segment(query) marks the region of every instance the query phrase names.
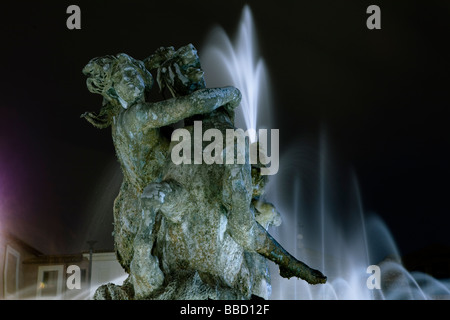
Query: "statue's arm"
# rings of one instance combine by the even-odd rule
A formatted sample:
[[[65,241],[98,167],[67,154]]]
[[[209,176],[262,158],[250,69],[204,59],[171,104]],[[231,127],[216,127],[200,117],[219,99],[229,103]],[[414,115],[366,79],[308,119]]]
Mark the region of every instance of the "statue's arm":
[[[143,103],[137,104],[125,112],[126,122],[132,121],[136,125],[138,130],[143,130],[161,127],[175,123],[181,120],[197,114],[203,114],[208,113],[222,106],[229,108],[234,108],[238,106],[241,100],[241,94],[238,88],[231,87],[201,89],[185,96],[169,99],[154,103]]]

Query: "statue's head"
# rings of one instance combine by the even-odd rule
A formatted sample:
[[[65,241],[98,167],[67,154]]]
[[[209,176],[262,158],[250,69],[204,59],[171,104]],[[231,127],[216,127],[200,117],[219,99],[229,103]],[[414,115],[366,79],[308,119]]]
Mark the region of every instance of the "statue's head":
[[[103,106],[98,115],[91,113],[86,113],[81,116],[98,128],[106,128],[111,124],[115,115],[121,111],[128,108],[135,103],[144,101],[146,91],[150,90],[153,84],[153,79],[151,74],[145,67],[144,63],[131,57],[123,53],[113,56],[109,55],[92,59],[83,69],[83,73],[88,77],[86,81],[87,86],[90,92],[99,94],[103,96]]]
[[[204,77],[204,73],[201,67],[197,51],[191,43],[176,50],[172,47],[161,47],[151,56],[144,60],[147,70],[156,70],[157,74],[156,79],[159,87],[161,91],[167,88],[174,97],[186,95],[198,90],[206,87]]]
[[[126,54],[122,53],[115,56],[105,56],[92,59],[83,69],[83,73],[88,77],[86,83],[89,91],[103,96],[105,101],[115,105],[119,105],[126,109],[130,106],[145,99],[145,92],[151,88],[153,84],[153,79],[150,72],[146,70],[144,63],[133,58]]]

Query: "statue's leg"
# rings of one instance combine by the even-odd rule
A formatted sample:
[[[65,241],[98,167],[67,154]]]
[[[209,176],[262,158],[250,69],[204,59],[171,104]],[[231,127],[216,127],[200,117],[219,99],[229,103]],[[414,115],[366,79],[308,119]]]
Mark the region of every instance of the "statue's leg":
[[[252,252],[256,252],[279,265],[281,276],[289,278],[293,276],[303,279],[312,284],[325,283],[327,278],[320,271],[312,269],[291,255],[256,221],[254,213],[251,207],[252,187],[251,168],[247,160],[245,164],[226,164],[225,167],[223,195],[223,201],[228,210],[228,230],[235,241],[242,246],[248,251]]]
[[[123,181],[119,194],[114,202],[114,244],[118,261],[127,273],[129,273],[130,265],[133,255],[133,242],[139,227],[139,222],[135,218],[138,207],[139,199],[135,192],[129,187],[128,183],[124,182]]]
[[[134,250],[133,259],[130,265],[131,280],[134,289],[135,299],[144,299],[149,297],[156,290],[162,286],[164,278],[164,275],[159,266],[159,262],[158,258],[152,255],[152,250],[154,243],[155,236],[154,233],[154,228],[156,215],[155,210],[143,206],[140,227],[135,237],[133,246]]]

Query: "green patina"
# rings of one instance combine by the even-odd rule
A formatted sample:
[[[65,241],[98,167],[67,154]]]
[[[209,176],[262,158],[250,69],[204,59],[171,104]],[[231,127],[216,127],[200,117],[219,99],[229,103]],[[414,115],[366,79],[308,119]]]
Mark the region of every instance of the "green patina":
[[[191,44],[176,50],[172,47],[161,48],[142,62],[123,53],[92,59],[82,71],[87,77],[87,87],[92,92],[103,96],[103,106],[98,114],[90,112],[81,115],[97,128],[111,127],[116,154],[124,176],[123,184],[114,204],[114,239],[118,260],[129,276],[122,286],[106,284],[98,289],[95,295],[96,299],[249,299],[254,296],[268,298],[270,279],[266,258],[280,265],[280,274],[287,278],[295,276],[314,284],[326,282],[326,277],[293,257],[274,240],[267,231],[268,225],[279,225],[282,221],[274,206],[264,201],[264,188],[267,178],[261,176],[260,169],[249,164],[217,165],[175,165],[170,158],[171,143],[169,133],[172,125],[184,119],[184,127],[192,133],[194,120],[202,120],[204,130],[215,128],[225,133],[225,129],[234,129],[234,109],[240,104],[241,94],[235,87],[207,88],[196,50]],[[148,102],[149,95],[155,94],[152,90],[154,76],[159,87],[160,101]]]

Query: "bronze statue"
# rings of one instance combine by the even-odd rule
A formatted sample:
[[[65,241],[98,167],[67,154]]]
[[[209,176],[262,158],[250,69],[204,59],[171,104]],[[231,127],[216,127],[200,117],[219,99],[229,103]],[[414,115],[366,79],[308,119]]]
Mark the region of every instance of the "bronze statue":
[[[278,263],[282,277],[299,277],[312,284],[323,283],[327,280],[319,271],[312,269],[289,254],[267,233],[268,224],[280,224],[279,214],[273,206],[262,199],[265,177],[260,176],[258,166],[250,165],[247,154],[245,164],[174,164],[171,160],[170,126],[184,119],[184,129],[192,131],[193,121],[202,121],[203,129],[213,128],[223,131],[234,127],[234,109],[239,105],[241,97],[239,90],[233,87],[217,88],[206,88],[197,52],[191,44],[176,50],[171,47],[161,48],[142,62],[123,54],[92,59],[82,71],[87,77],[88,90],[103,95],[103,106],[99,114],[86,113],[82,116],[99,129],[111,126],[114,145],[124,176],[120,192],[114,204],[114,241],[118,260],[130,276],[122,286],[106,285],[99,288],[95,298],[135,299],[248,299],[254,296],[268,298],[270,294],[270,278],[265,258]],[[170,94],[172,98],[148,103],[153,81],[152,72],[156,73],[156,79],[163,96]]]

